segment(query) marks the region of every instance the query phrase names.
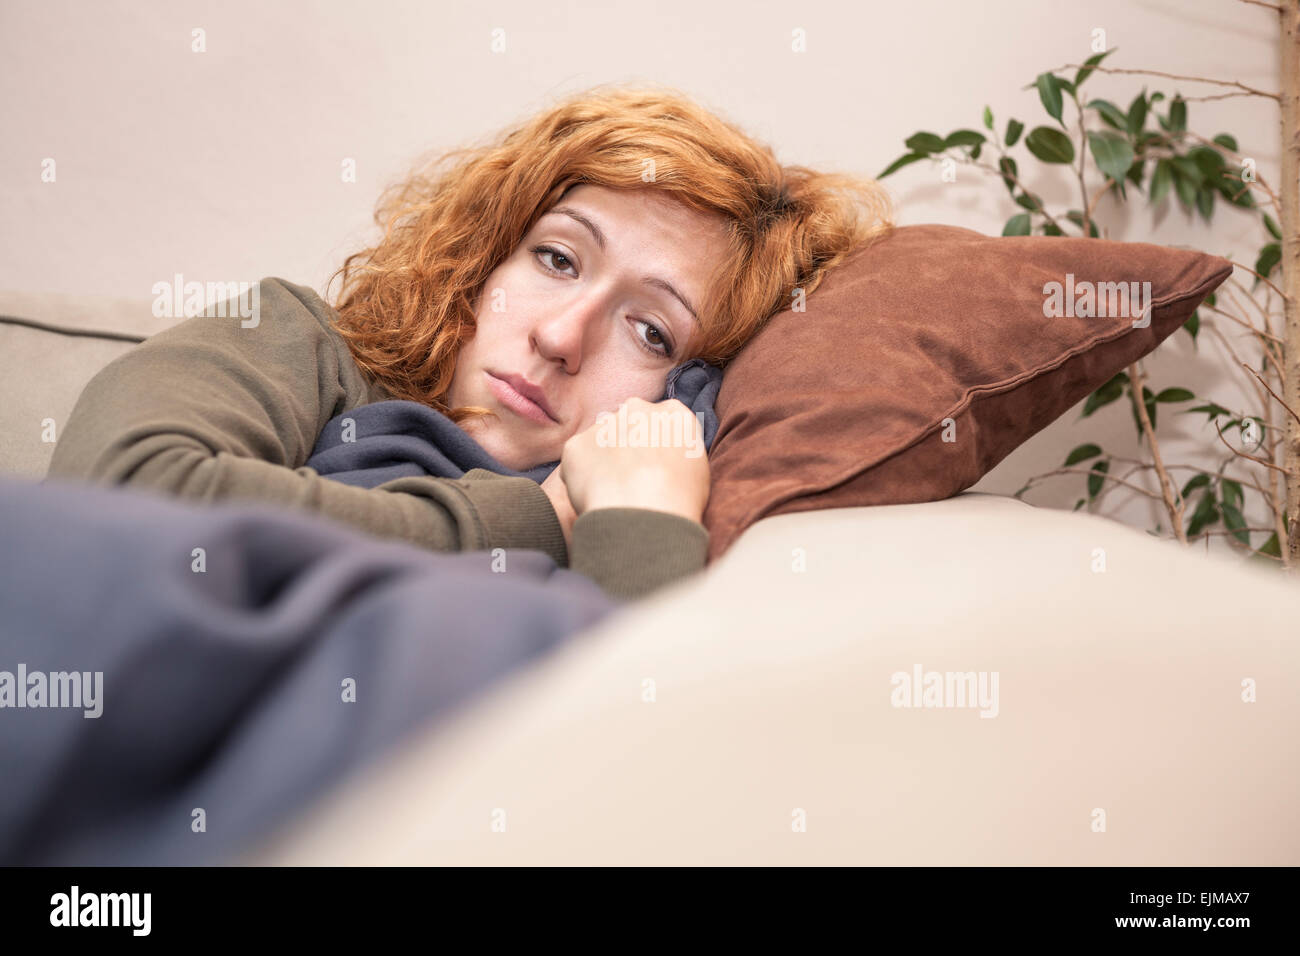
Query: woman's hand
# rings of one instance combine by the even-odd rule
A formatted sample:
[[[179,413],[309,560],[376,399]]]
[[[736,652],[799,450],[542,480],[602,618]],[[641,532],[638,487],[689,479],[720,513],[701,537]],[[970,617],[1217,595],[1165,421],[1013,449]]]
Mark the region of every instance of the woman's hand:
[[[567,550],[571,550],[571,533],[577,514],[570,500],[562,474],[562,462],[544,480],[540,486],[550,499],[562,528]]]
[[[562,451],[563,484],[576,515],[601,508],[626,507],[665,511],[700,522],[709,493],[710,473],[699,421],[688,407],[676,399],[652,403],[635,397],[624,402],[611,421],[598,422],[569,438]],[[628,425],[624,434],[619,434],[618,421],[625,414]],[[650,447],[649,436],[658,435],[658,447]],[[645,436],[648,440],[631,444],[627,439]]]

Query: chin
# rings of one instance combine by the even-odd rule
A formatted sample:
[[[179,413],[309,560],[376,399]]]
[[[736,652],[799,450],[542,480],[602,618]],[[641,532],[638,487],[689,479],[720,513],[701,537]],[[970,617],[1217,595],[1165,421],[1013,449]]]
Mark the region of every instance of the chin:
[[[497,429],[490,429],[482,434],[473,436],[488,453],[501,464],[517,471],[524,471],[529,467],[517,450],[502,440],[506,437]]]

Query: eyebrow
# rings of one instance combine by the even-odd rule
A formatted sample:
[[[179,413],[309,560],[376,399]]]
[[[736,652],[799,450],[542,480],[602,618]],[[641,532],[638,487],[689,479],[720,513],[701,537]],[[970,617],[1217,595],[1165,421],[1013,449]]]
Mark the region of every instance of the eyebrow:
[[[606,236],[597,223],[584,214],[569,206],[557,206],[547,212],[546,215],[557,214],[568,216],[587,228],[602,251],[606,250]],[[698,326],[699,318],[694,308],[686,297],[669,281],[657,276],[642,276],[642,283],[661,289],[676,298],[688,311]]]

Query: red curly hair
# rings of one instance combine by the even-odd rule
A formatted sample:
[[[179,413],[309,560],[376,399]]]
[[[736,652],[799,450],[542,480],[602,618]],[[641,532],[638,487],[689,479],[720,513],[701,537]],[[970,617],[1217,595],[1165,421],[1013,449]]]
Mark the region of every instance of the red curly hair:
[[[677,91],[643,86],[628,88],[604,86],[574,94],[485,145],[444,152],[383,193],[374,220],[386,230],[378,245],[349,255],[328,283],[342,275],[336,326],[362,370],[394,396],[432,406],[458,423],[486,409],[446,407],[459,349],[474,333],[477,300],[489,276],[512,252],[535,223],[569,188],[585,182],[613,188],[658,188],[691,208],[727,219],[727,256],[701,304],[698,346],[680,362],[697,357],[724,367],[770,316],[788,306],[799,288],[810,295],[827,271],[862,244],[892,230],[892,204],[882,185],[871,179],[780,164],[770,149]]]

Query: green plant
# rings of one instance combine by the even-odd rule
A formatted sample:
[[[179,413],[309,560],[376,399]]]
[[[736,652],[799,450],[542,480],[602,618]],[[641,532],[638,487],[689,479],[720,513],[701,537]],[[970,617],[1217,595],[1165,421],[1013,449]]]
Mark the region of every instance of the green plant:
[[[1003,236],[1103,236],[1096,214],[1099,199],[1113,190],[1119,203],[1144,194],[1150,206],[1176,200],[1188,215],[1211,223],[1219,201],[1258,217],[1262,240],[1251,267],[1235,263],[1256,277],[1250,290],[1233,278],[1189,317],[1184,327],[1199,351],[1199,337],[1205,328],[1250,376],[1261,407],[1259,413],[1235,412],[1210,399],[1180,412],[1204,416],[1227,452],[1216,468],[1164,463],[1156,433],[1159,406],[1184,405],[1199,398],[1178,384],[1157,390],[1147,387],[1141,363],[1135,363],[1086,398],[1081,419],[1127,395],[1140,441],[1144,437],[1151,461],[1121,458],[1088,441],[1069,452],[1062,468],[1030,479],[1017,496],[1045,478],[1061,474],[1085,474],[1086,493],[1074,510],[1095,501],[1108,485],[1121,484],[1164,503],[1174,536],[1184,542],[1221,533],[1252,558],[1281,562],[1287,569],[1300,562],[1300,536],[1292,532],[1300,488],[1294,445],[1300,445],[1299,415],[1278,393],[1287,393],[1286,342],[1271,329],[1280,298],[1286,320],[1295,303],[1279,287],[1284,255],[1283,230],[1271,212],[1294,222],[1284,204],[1297,202],[1295,183],[1284,184],[1281,197],[1266,184],[1233,135],[1222,132],[1209,139],[1189,129],[1188,98],[1140,89],[1125,110],[1112,101],[1083,96],[1088,78],[1096,72],[1149,73],[1142,70],[1113,70],[1101,65],[1116,49],[1095,53],[1087,61],[1039,74],[1031,84],[1049,120],[1026,131],[1027,124],[1012,117],[998,133],[992,108],[983,109],[983,130],[959,129],[944,136],[922,130],[904,140],[908,150],[878,175],[880,179],[921,160],[953,161],[976,166],[998,177],[1019,209],[1005,222]],[[1053,211],[1026,183],[1030,180],[1011,151],[1018,146],[1044,165],[1070,168],[1079,185],[1079,207]],[[1242,361],[1213,318],[1219,315],[1248,329],[1260,356],[1259,371]],[[1273,515],[1272,527],[1249,527],[1243,515],[1246,490],[1259,494]],[[1135,473],[1156,473],[1159,495],[1128,480]],[[1291,416],[1282,428],[1269,418],[1270,397]],[[1241,88],[1237,95],[1278,96],[1226,81],[1208,81]],[[1179,487],[1170,474],[1181,469],[1192,473]],[[1242,447],[1233,447],[1224,436],[1235,431]],[[1090,196],[1089,172],[1102,178]],[[1133,465],[1125,474],[1112,474],[1112,465]],[[1296,92],[1292,88],[1286,108],[1295,111]],[[997,151],[996,164],[989,162],[985,151]],[[1267,195],[1267,205],[1256,202],[1256,192]],[[1229,466],[1247,473],[1228,475]],[[1257,545],[1251,535],[1266,533]],[[1056,75],[1073,68],[1073,77]]]

